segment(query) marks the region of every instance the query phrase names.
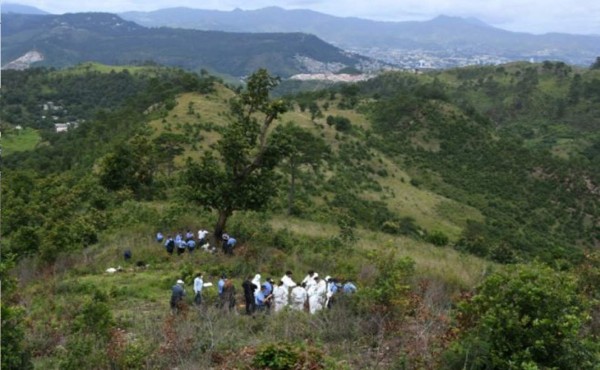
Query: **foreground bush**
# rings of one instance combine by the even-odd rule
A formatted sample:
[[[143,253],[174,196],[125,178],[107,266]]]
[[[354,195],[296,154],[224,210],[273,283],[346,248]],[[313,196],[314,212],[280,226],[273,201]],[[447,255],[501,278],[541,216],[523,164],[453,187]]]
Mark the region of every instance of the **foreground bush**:
[[[518,266],[505,273],[497,273],[489,277],[482,285],[476,295],[459,306],[458,318],[461,337],[447,354],[447,368],[460,369],[538,369],[544,368],[577,369],[595,369],[599,359],[598,344],[580,335],[588,315],[585,304],[576,289],[576,281],[571,275],[553,270],[547,267],[535,264]]]

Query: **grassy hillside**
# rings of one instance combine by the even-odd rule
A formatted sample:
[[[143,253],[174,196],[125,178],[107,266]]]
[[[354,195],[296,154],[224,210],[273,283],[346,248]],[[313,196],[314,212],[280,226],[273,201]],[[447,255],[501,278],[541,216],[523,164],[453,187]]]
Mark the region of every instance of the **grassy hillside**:
[[[3,328],[16,334],[2,346],[4,368],[132,368],[292,369],[438,368],[461,369],[477,354],[473,368],[504,368],[516,357],[520,364],[562,368],[567,360],[577,368],[592,369],[599,358],[597,284],[600,265],[595,247],[598,222],[595,165],[595,128],[573,121],[594,104],[588,83],[596,77],[582,73],[583,96],[552,124],[574,133],[570,156],[559,157],[536,144],[538,123],[547,121],[544,99],[566,93],[545,74],[531,91],[532,104],[490,116],[487,96],[461,87],[500,72],[496,67],[425,75],[390,73],[362,84],[335,86],[326,91],[300,94],[273,101],[289,109],[268,130],[273,143],[292,120],[296,135],[307,138],[297,153],[324,146],[317,159],[296,167],[295,191],[291,197],[291,157],[282,158],[274,172],[269,201],[259,210],[234,211],[225,230],[239,240],[233,256],[198,251],[171,256],[153,239],[157,230],[168,234],[203,228],[213,231],[218,212],[188,196],[190,163],[202,162],[209,151],[219,160],[224,159],[222,137],[230,138],[240,94],[217,79],[168,69],[130,71],[91,65],[68,71],[15,72],[3,80],[2,116],[23,118],[25,132],[33,133],[41,105],[50,98],[71,111],[88,112],[78,128],[62,134],[42,130],[42,143],[29,150],[8,152],[3,165],[3,260],[0,271],[3,281]],[[297,282],[310,270],[353,282],[360,288],[355,296],[339,296],[336,306],[315,315],[292,311],[267,315],[243,316],[241,283],[247,275],[278,278],[291,269]],[[206,288],[200,309],[192,303],[192,280],[199,271],[214,285],[224,272],[233,281],[237,294],[235,313],[219,308],[215,286]],[[169,308],[170,288],[181,278],[188,293],[183,314],[172,315]],[[504,101],[516,99],[518,75],[534,75],[528,66],[505,66],[516,81],[505,80]],[[82,103],[103,97],[106,108],[90,113]],[[506,351],[505,340],[523,339]],[[523,298],[505,307],[506,296]],[[123,259],[125,249],[134,254],[130,262]],[[122,271],[111,274],[105,270],[121,266]],[[528,330],[533,321],[539,330]]]

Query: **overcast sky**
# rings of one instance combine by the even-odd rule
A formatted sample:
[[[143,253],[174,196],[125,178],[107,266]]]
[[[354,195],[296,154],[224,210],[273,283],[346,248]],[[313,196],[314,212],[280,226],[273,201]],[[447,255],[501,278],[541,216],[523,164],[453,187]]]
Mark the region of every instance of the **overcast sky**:
[[[202,9],[230,10],[237,8],[246,10],[272,6],[277,6],[288,9],[309,9],[333,15],[346,17],[351,16],[376,20],[392,21],[427,20],[442,14],[445,15],[477,18],[491,25],[508,30],[535,33],[560,32],[580,34],[600,34],[600,0],[356,0],[352,1],[344,0],[165,0],[16,0],[10,1],[0,0],[4,3],[15,3],[33,6],[52,13],[101,11],[105,12],[148,11],[179,6]]]

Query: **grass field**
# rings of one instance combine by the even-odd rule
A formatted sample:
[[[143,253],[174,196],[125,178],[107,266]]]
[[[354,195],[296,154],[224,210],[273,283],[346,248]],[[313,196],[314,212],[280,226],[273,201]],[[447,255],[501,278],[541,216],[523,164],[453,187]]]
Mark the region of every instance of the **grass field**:
[[[1,139],[1,144],[4,155],[16,152],[32,150],[38,145],[41,139],[39,132],[35,130],[30,128],[26,128],[21,130],[14,130],[8,134],[3,135]]]

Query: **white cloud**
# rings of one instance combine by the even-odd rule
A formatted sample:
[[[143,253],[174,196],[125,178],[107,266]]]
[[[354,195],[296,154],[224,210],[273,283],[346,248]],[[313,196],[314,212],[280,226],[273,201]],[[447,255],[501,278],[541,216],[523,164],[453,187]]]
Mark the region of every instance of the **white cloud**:
[[[304,8],[340,16],[350,16],[391,21],[420,20],[430,19],[440,14],[467,17],[476,17],[492,25],[510,30],[539,33],[549,32],[590,33],[600,34],[600,2],[587,0],[432,0],[357,0],[353,1],[341,0],[220,0],[105,0],[101,1],[61,0],[12,0],[18,3],[34,6],[53,13],[94,11],[120,12],[133,10],[146,11],[179,6],[202,9],[230,10],[235,8],[248,9],[256,9],[268,6],[278,6],[291,9]]]

